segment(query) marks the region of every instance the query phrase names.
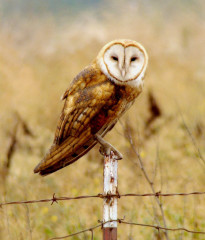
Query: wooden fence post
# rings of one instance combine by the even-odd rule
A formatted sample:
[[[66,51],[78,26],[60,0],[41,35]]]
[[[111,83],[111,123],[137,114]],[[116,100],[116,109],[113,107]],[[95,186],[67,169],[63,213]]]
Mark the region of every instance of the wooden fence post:
[[[111,152],[110,156],[105,156],[104,159],[104,195],[108,195],[104,198],[103,209],[103,222],[106,224],[103,224],[103,240],[117,240],[117,197],[109,197],[110,194],[116,194],[116,196],[118,192],[117,189],[117,178],[118,162],[119,161],[115,160],[115,156]],[[108,221],[116,220],[112,222],[108,222]]]

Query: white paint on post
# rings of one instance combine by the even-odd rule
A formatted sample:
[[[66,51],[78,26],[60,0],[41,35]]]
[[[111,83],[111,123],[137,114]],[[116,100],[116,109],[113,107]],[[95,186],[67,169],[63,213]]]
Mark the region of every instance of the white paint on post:
[[[111,156],[105,157],[104,160],[104,195],[111,194],[117,194],[117,175],[118,165],[118,161],[113,158],[115,157],[112,153]],[[113,220],[117,220],[117,197],[112,197],[110,198],[108,197],[104,198],[103,213],[103,222],[105,222]],[[117,221],[113,221],[115,222],[111,222],[105,223],[103,227],[106,228],[117,228]]]

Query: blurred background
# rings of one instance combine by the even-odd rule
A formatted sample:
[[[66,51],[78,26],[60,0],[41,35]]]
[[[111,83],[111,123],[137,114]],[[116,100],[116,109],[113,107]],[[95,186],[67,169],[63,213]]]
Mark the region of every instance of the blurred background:
[[[155,190],[165,193],[181,192],[204,191],[205,175],[205,53],[205,2],[201,0],[166,1],[162,0],[87,0],[46,0],[42,1],[28,0],[0,0],[0,170],[0,202],[11,201],[51,198],[54,192],[59,196],[74,196],[101,193],[103,188],[103,163],[97,146],[76,163],[53,174],[43,178],[33,173],[33,169],[42,158],[53,141],[54,133],[63,104],[59,99],[77,73],[78,73],[95,58],[102,46],[113,39],[126,38],[135,40],[143,44],[149,54],[149,64],[143,92],[117,125],[106,137],[125,157],[119,164],[119,193],[144,193],[151,192],[150,184],[146,180],[138,165],[138,159],[132,148],[133,147],[139,151],[147,174],[154,184]],[[97,224],[97,220],[102,218],[102,199],[76,201],[62,202],[52,205],[46,203],[27,205],[13,205],[0,208],[0,239],[10,240],[17,239],[47,239],[57,236],[63,236]],[[205,209],[204,196],[197,196],[160,198],[167,227],[184,227],[194,230],[205,230]],[[154,198],[149,197],[145,198],[123,198],[119,200],[119,218],[125,216],[125,220],[139,223],[164,225],[162,212]],[[181,239],[204,239],[203,235],[180,232],[169,232],[168,237],[162,232],[147,228],[119,225],[119,239]],[[85,233],[72,239],[90,239],[90,233]],[[94,232],[94,240],[101,239],[101,229]],[[129,143],[131,135],[133,146]]]

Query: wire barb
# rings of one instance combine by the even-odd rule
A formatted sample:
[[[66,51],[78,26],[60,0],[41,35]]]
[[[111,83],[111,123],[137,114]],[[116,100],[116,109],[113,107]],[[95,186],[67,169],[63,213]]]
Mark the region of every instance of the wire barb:
[[[52,205],[56,202],[58,204],[57,198],[55,197],[55,193],[53,193],[53,196],[51,204]]]

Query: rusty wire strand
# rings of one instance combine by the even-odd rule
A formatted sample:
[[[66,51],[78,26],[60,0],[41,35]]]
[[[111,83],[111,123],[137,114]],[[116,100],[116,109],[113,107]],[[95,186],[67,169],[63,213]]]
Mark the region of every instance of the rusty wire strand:
[[[161,197],[179,196],[197,195],[201,195],[205,194],[205,192],[200,192],[194,191],[196,192],[182,193],[163,193],[159,192],[153,193],[137,194],[132,193],[128,194],[122,194],[118,196],[122,197],[126,197],[130,196],[131,198],[131,196],[142,197],[150,196]]]
[[[54,197],[47,199],[34,200],[22,201],[16,201],[0,203],[0,207],[2,207],[6,205],[25,204],[39,203],[50,202],[51,202],[52,205],[54,202],[63,201],[74,200],[92,198],[106,198],[115,197],[119,198],[124,197],[163,197],[180,196],[199,195],[205,195],[205,192],[201,192],[195,191],[197,192],[181,193],[163,193],[159,192],[153,193],[137,194],[133,193],[123,194],[102,194],[100,193],[96,195],[86,195],[74,197],[56,197],[54,193],[53,196]]]
[[[189,233],[200,234],[205,234],[205,232],[201,231],[196,231],[190,230],[186,228],[182,227],[176,228],[171,228],[154,225],[149,224],[145,224],[130,222],[124,221],[124,219],[119,219],[115,220],[112,220],[104,222],[102,221],[97,221],[101,223],[93,227],[89,228],[86,229],[72,234],[60,237],[55,237],[48,240],[52,240],[63,239],[67,238],[86,232],[91,231],[92,235],[92,240],[93,238],[93,230],[94,230],[100,227],[102,228],[105,223],[112,222],[116,221],[121,224],[137,226],[153,228],[157,230],[175,231],[184,231]]]
[[[195,231],[187,229],[182,227],[176,228],[170,228],[158,226],[154,225],[146,224],[137,223],[129,222],[123,220],[119,220],[118,222],[124,224],[131,225],[140,226],[154,228],[158,230],[176,231],[184,231],[190,233],[201,234],[205,234],[205,232],[201,231]]]

